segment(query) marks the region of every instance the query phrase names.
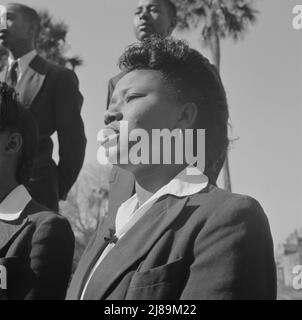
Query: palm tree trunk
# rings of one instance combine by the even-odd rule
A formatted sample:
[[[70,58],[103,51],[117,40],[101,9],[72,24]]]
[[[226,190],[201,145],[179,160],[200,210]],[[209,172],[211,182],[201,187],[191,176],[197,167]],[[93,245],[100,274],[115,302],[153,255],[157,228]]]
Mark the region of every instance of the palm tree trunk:
[[[213,62],[216,67],[219,73],[220,71],[221,51],[220,46],[220,40],[218,35],[214,35],[211,40],[210,43],[210,49],[212,54]]]
[[[229,191],[231,192],[232,190],[230,174],[229,162],[229,158],[227,153],[223,168],[223,173],[224,189]]]
[[[213,59],[213,63],[214,63],[219,73],[220,71],[221,52],[220,45],[220,41],[219,37],[216,33],[211,40],[210,45],[210,47]],[[229,160],[228,155],[227,155],[222,169],[223,175],[223,188],[226,190],[231,191],[232,187],[231,186],[231,180],[230,175]]]

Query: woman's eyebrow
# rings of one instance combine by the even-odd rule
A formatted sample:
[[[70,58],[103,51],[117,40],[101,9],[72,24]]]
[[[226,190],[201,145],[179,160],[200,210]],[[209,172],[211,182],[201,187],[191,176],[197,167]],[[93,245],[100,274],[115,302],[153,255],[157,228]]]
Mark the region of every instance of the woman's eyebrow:
[[[124,96],[128,94],[129,92],[130,91],[136,88],[137,87],[131,86],[128,87],[122,90],[121,90],[120,94],[121,92],[121,96]]]
[[[117,99],[118,96],[123,97],[132,89],[132,87],[128,87],[128,88],[121,90],[117,92],[114,91],[114,92],[110,101],[110,104],[114,103],[118,100]]]
[[[110,101],[109,105],[114,104],[116,102],[116,98],[117,97],[113,96],[112,97],[110,100]]]

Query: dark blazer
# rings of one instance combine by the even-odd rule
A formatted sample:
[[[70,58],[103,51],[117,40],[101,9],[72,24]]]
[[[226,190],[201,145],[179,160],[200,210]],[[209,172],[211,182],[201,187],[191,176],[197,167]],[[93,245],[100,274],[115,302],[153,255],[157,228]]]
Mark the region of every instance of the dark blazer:
[[[39,128],[39,147],[37,157],[35,162],[36,168],[30,183],[27,186],[31,194],[36,201],[54,210],[58,209],[58,199],[65,200],[69,191],[76,180],[83,164],[85,154],[86,140],[83,122],[80,113],[83,102],[83,98],[79,90],[79,84],[78,79],[74,72],[65,68],[53,64],[48,62],[39,56],[36,56],[30,64],[27,72],[30,72],[29,80],[24,86],[21,81],[19,89],[17,84],[16,90],[20,92],[20,99],[23,105],[31,111],[36,118]],[[59,146],[59,162],[57,166],[52,159],[53,145],[51,137],[57,131]]]
[[[174,299],[179,300],[198,299],[276,299],[276,274],[272,239],[268,221],[261,207],[257,201],[247,196],[233,194],[209,185],[202,193],[180,199],[173,196],[162,197],[115,246],[104,259],[94,274],[87,289],[84,299],[133,300],[159,300]],[[106,245],[104,237],[108,236],[108,228],[114,228],[116,212],[110,212],[104,224],[100,226],[84,253],[67,294],[67,299],[73,300],[79,298],[89,274]]]
[[[0,265],[6,267],[7,271],[7,290],[0,290],[0,299],[17,300],[33,300],[64,299],[71,272],[74,249],[74,236],[68,221],[64,218],[48,211],[46,208],[33,201],[31,201],[24,210],[19,220],[15,222],[5,222],[0,220]]]

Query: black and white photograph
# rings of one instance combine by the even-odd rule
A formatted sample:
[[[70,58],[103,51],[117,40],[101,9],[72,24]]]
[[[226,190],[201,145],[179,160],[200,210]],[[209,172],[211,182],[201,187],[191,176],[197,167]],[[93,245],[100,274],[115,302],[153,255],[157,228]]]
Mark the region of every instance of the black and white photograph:
[[[302,0],[90,0],[86,1],[58,0],[22,0],[15,2],[0,0],[0,301],[32,300],[103,301],[99,314],[105,318],[116,315],[132,318],[184,315],[199,316],[203,300],[302,300]],[[131,307],[122,306],[125,300],[132,301]],[[138,300],[146,301],[146,308],[139,304]]]

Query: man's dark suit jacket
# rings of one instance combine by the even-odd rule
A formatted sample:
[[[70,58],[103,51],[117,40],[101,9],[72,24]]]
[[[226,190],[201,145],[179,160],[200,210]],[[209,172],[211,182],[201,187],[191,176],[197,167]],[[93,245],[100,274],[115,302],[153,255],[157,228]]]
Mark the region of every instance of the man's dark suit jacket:
[[[178,300],[221,299],[276,299],[276,274],[272,239],[268,221],[259,203],[250,197],[233,194],[215,187],[210,186],[201,192],[192,196],[177,198],[173,196],[163,196],[153,206],[114,247],[100,264],[89,283],[84,299],[133,300],[159,300],[174,299]],[[67,299],[74,300],[79,298],[90,272],[106,246],[104,237],[108,236],[108,229],[114,228],[116,212],[110,212],[104,223],[100,226],[84,253],[67,294]]]
[[[0,220],[0,265],[6,267],[7,271],[7,290],[0,290],[0,299],[17,300],[33,300],[64,299],[71,272],[74,249],[74,236],[70,226],[66,219],[51,212],[47,209],[33,201],[31,201],[24,210],[17,222],[5,222]]]
[[[37,121],[39,129],[39,145],[38,154],[35,163],[36,168],[30,183],[26,186],[35,200],[53,210],[58,210],[58,199],[65,200],[69,191],[76,180],[83,164],[85,154],[86,140],[83,122],[80,114],[83,101],[83,97],[79,91],[79,85],[78,80],[74,72],[65,68],[50,63],[38,56],[37,55],[29,65],[29,71],[31,74],[30,81],[22,86],[21,101],[25,107],[29,109],[33,114]],[[51,137],[56,131],[58,135],[59,149],[59,162],[57,166],[52,159],[53,147]]]

